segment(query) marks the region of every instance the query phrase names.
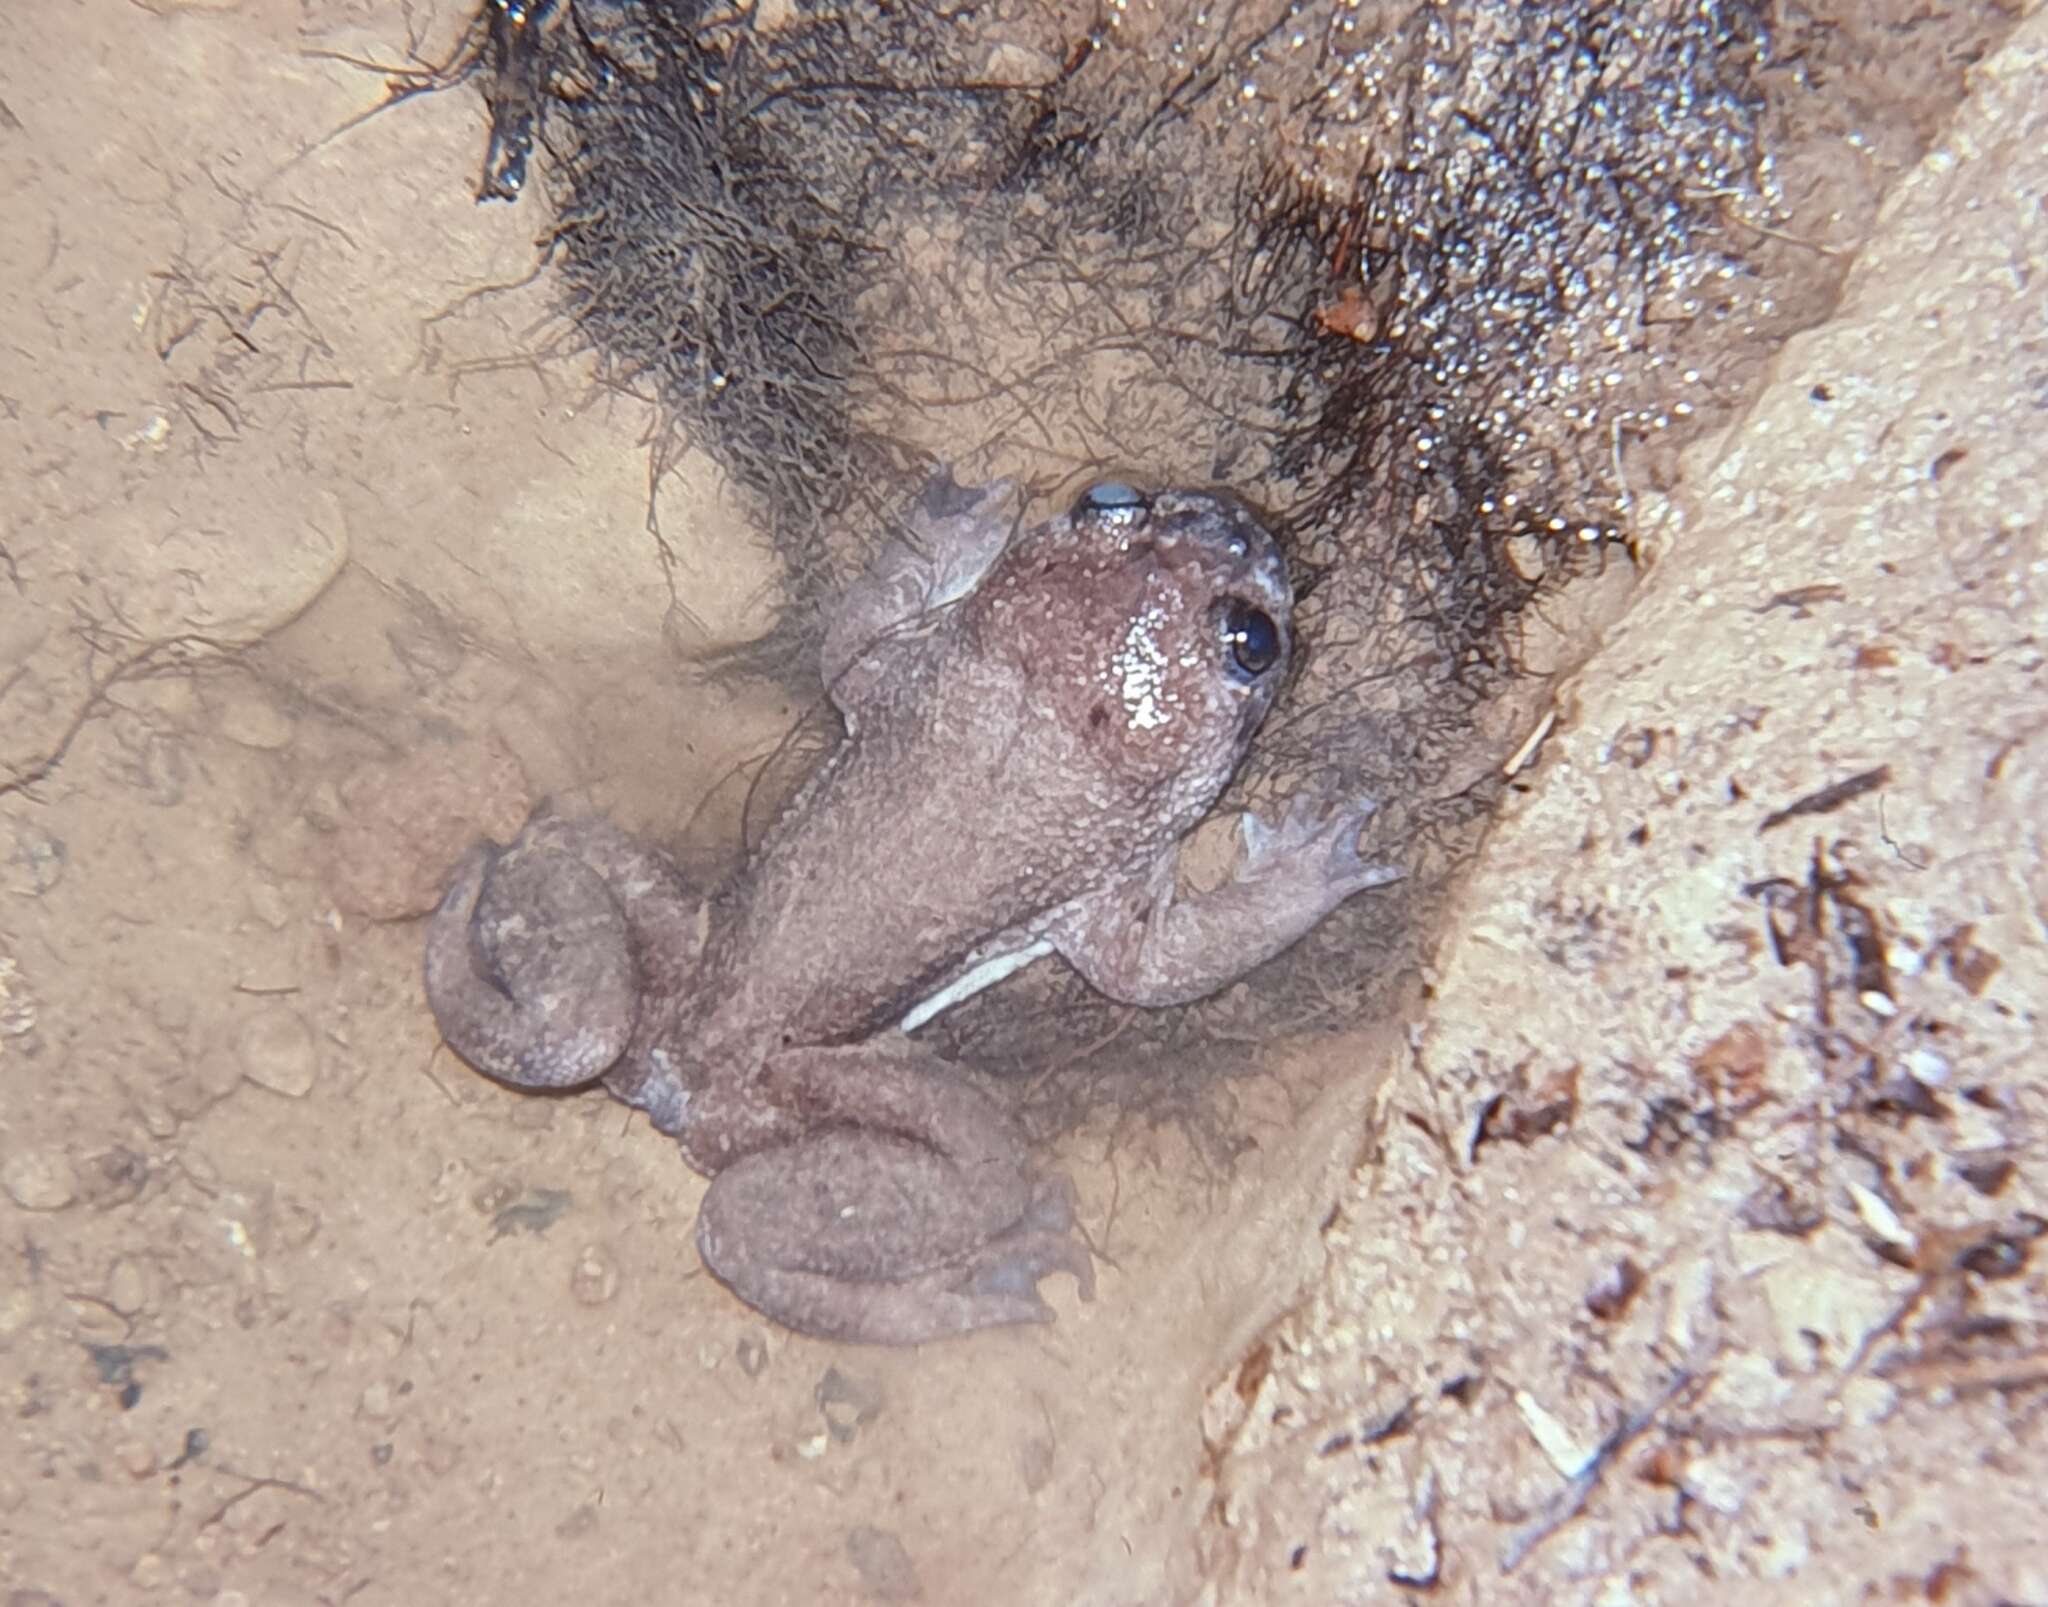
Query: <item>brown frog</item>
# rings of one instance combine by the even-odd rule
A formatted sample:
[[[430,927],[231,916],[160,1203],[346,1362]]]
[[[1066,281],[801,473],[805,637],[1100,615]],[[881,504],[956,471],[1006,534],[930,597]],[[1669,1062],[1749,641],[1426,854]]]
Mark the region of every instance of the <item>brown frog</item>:
[[[1139,1005],[1169,1005],[1210,994],[1294,941],[1345,898],[1399,874],[1362,861],[1355,841],[1371,802],[1288,811],[1276,826],[1243,815],[1241,865],[1222,886],[1190,894],[1174,874],[1179,844],[1216,801],[1287,674],[1292,593],[1276,543],[1244,504],[1213,492],[1096,485],[1067,514],[1020,532],[1010,484],[964,489],[942,474],[828,622],[822,668],[846,735],[786,806],[741,876],[708,905],[692,895],[666,858],[602,821],[537,813],[511,847],[473,849],[431,920],[425,965],[429,1002],[449,1043],[476,1068],[518,1087],[561,1089],[595,1081],[648,1116],[711,1181],[697,1239],[705,1264],[740,1298],[786,1326],[823,1337],[905,1344],[999,1323],[1052,1319],[1036,1284],[1059,1270],[1093,1292],[1066,1178],[1037,1169],[1002,1103],[909,1036],[934,1014],[1043,954],[1058,953],[1104,994]]]

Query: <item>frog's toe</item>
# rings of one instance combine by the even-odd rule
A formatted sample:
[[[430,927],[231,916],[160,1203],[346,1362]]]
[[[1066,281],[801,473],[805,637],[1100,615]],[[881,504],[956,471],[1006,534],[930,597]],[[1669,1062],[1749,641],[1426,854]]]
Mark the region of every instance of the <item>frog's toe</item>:
[[[1238,817],[1247,868],[1252,874],[1284,873],[1290,865],[1317,865],[1319,878],[1338,898],[1400,880],[1403,874],[1398,868],[1370,863],[1359,852],[1358,837],[1378,809],[1377,801],[1363,795],[1333,805],[1307,797],[1289,801],[1276,826],[1249,812]]]
[[[1403,879],[1405,873],[1400,867],[1370,862],[1361,854],[1358,844],[1359,832],[1378,807],[1372,800],[1361,800],[1338,811],[1329,828],[1328,878],[1332,887],[1345,897],[1357,892],[1384,886]]]
[[[589,1081],[604,1072],[626,1048],[638,1014],[638,989],[624,913],[602,875],[574,856],[524,845],[505,851],[483,843],[466,856],[429,923],[424,978],[429,1003],[446,1040],[471,1066],[520,1087],[567,1088]]]
[[[1037,1291],[1040,1280],[1062,1272],[1074,1277],[1081,1300],[1093,1300],[1095,1289],[1093,1259],[1087,1247],[1070,1232],[1022,1227],[978,1251],[959,1283],[958,1292],[965,1297],[996,1301],[1015,1301],[1023,1315],[993,1320],[1050,1322],[1055,1315]]]

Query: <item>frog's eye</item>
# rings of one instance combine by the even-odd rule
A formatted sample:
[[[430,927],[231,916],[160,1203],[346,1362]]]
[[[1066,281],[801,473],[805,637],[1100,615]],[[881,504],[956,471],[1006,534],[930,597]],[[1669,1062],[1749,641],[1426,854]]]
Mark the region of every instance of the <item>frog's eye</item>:
[[[1074,507],[1074,516],[1077,520],[1087,518],[1116,527],[1126,527],[1140,522],[1150,510],[1149,499],[1130,485],[1116,481],[1104,481],[1093,485],[1083,492]]]
[[[1227,604],[1222,621],[1223,640],[1235,667],[1247,681],[1255,681],[1273,667],[1281,657],[1282,643],[1279,629],[1272,617],[1260,608],[1242,600],[1234,600]]]

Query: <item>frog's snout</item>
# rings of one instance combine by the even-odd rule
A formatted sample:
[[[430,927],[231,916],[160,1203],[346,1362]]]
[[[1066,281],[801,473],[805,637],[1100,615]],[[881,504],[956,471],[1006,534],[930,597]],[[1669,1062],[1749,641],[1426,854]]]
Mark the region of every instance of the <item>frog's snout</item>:
[[[1162,494],[1155,507],[1156,539],[1163,549],[1184,543],[1193,545],[1217,572],[1219,590],[1242,593],[1258,601],[1283,624],[1292,609],[1292,591],[1279,543],[1258,515],[1246,504],[1225,492],[1177,492]]]
[[[1146,544],[1164,553],[1191,548],[1214,570],[1219,590],[1243,590],[1283,621],[1291,610],[1292,592],[1279,544],[1260,516],[1247,504],[1229,492],[1202,490],[1165,490],[1149,493],[1123,481],[1111,480],[1090,485],[1077,499],[1070,514],[1077,526],[1090,527],[1125,550]]]

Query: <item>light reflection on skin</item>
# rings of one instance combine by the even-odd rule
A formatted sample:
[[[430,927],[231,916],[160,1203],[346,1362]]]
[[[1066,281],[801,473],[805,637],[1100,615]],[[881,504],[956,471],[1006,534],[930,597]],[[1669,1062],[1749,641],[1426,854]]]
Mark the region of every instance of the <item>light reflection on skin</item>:
[[[1159,644],[1159,635],[1167,622],[1166,612],[1156,601],[1150,603],[1132,619],[1111,665],[1120,683],[1116,689],[1128,713],[1127,724],[1133,730],[1156,730],[1167,723],[1171,715],[1164,698],[1169,659]]]

